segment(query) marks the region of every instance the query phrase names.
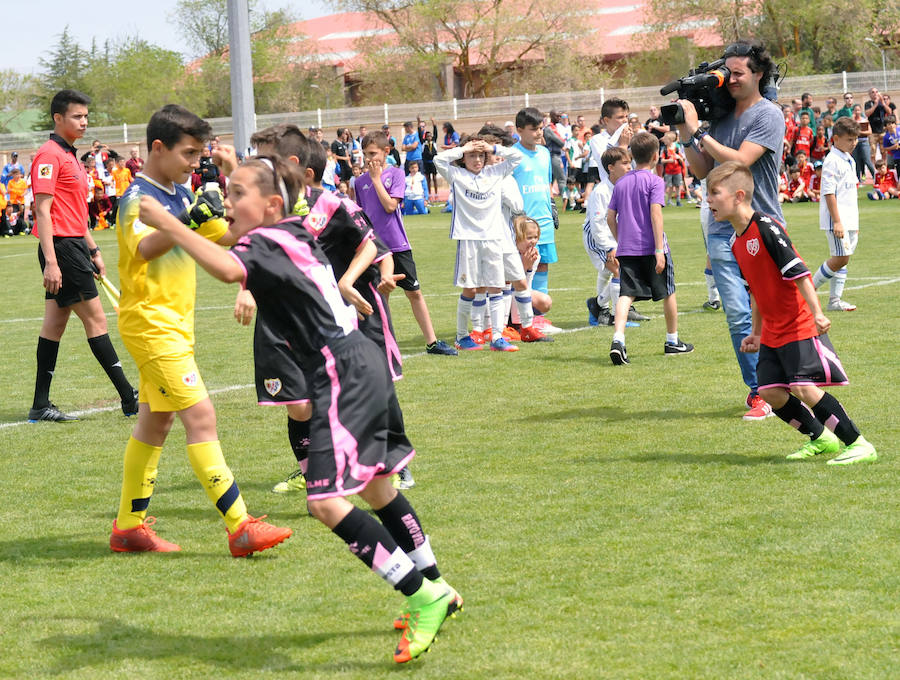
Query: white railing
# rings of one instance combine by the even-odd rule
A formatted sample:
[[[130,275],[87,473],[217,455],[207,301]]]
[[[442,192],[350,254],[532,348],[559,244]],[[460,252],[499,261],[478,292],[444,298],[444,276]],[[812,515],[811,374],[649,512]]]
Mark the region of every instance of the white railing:
[[[256,130],[284,122],[294,123],[303,129],[310,127],[321,127],[329,130],[342,126],[379,126],[388,122],[398,127],[405,120],[415,120],[418,115],[427,121],[432,116],[438,122],[472,119],[493,119],[499,126],[524,106],[533,106],[543,111],[554,109],[571,113],[598,111],[606,96],[615,96],[625,99],[634,111],[646,111],[650,105],[665,103],[666,98],[659,96],[659,86],[607,89],[546,94],[522,94],[480,99],[468,99],[383,105],[260,115],[256,116]],[[863,95],[873,85],[887,92],[900,93],[900,70],[882,71],[875,71],[787,77],[780,87],[781,98],[786,101],[805,92],[810,92],[821,106],[823,97],[850,91]],[[124,124],[115,126],[89,128],[86,137],[101,139],[108,144],[123,144],[144,142],[146,124]],[[49,131],[30,131],[0,135],[0,151],[38,148],[47,138]],[[207,119],[216,135],[229,135],[233,132],[232,118]],[[858,103],[863,103],[867,97],[861,96]]]

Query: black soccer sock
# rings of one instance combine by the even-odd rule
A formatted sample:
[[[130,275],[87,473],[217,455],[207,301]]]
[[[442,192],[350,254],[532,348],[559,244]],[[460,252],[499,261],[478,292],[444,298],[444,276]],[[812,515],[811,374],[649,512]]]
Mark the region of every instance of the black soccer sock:
[[[134,389],[125,375],[120,361],[107,333],[93,338],[88,338],[88,343],[95,357],[105,371],[115,387],[121,400],[133,398]]]
[[[37,409],[46,407],[50,405],[49,392],[56,365],[60,343],[39,336],[36,354],[37,368],[33,404],[32,408]]]
[[[812,439],[818,438],[822,433],[824,429],[823,423],[819,421],[804,403],[792,394],[789,394],[787,403],[783,406],[777,409],[773,409],[774,413],[781,419],[802,433],[807,435]]]
[[[310,429],[310,420],[301,421],[293,419],[289,415],[288,420],[288,434],[290,445],[299,465],[308,458],[308,453]]]
[[[395,588],[408,597],[421,588],[424,578],[403,550],[399,547],[385,527],[367,513],[355,506],[334,528],[333,532],[342,539],[359,559]]]
[[[441,577],[427,537],[413,508],[403,494],[398,492],[394,500],[375,512],[381,522],[403,551],[408,554],[420,572],[431,581]]]
[[[846,445],[852,444],[860,435],[860,431],[849,417],[840,403],[835,397],[826,392],[820,400],[813,408],[813,412],[819,421],[823,422],[825,426],[832,430],[839,439]]]

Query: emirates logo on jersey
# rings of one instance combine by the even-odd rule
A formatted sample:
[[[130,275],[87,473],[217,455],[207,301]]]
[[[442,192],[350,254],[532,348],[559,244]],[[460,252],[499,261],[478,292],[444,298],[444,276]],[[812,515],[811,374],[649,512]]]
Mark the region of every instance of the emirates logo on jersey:
[[[281,391],[282,387],[282,383],[280,379],[274,378],[264,379],[264,386],[266,390],[271,396],[275,396]]]
[[[755,238],[747,240],[746,247],[748,252],[751,256],[755,256],[759,252],[760,248],[759,240]]]

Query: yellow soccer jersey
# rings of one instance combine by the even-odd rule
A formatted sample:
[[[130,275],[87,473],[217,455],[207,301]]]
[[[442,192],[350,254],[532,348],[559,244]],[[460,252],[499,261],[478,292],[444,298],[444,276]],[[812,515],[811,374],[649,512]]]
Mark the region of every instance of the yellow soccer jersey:
[[[118,326],[123,341],[139,367],[147,361],[163,356],[179,355],[192,351],[194,340],[193,324],[196,281],[196,263],[184,250],[176,246],[157,258],[147,261],[139,254],[138,243],[156,230],[138,219],[140,197],[145,194],[154,197],[174,215],[180,214],[193,198],[188,189],[176,184],[173,190],[166,189],[140,172],[134,182],[120,199],[118,214],[119,271],[121,292]],[[206,223],[198,232],[215,243],[227,232],[227,223],[219,218]]]

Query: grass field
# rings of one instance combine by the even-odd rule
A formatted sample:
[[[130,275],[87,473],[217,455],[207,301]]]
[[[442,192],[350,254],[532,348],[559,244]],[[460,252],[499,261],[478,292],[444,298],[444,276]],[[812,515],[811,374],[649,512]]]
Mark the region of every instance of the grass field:
[[[343,543],[306,514],[303,496],[277,496],[268,489],[292,468],[283,409],[256,407],[252,381],[251,333],[230,318],[235,289],[198,275],[197,358],[217,409],[221,441],[251,511],[295,528],[295,537],[276,549],[243,561],[229,557],[224,527],[189,468],[179,424],[169,436],[151,509],[161,536],[183,545],[178,554],[112,555],[107,540],[118,502],[122,453],[133,423],[122,416],[114,392],[92,356],[76,319],[64,338],[51,395],[62,410],[84,412],[78,424],[24,424],[32,396],[35,346],[43,305],[34,238],[0,239],[2,384],[5,397],[0,404],[0,677],[5,678],[425,678],[896,678],[900,664],[900,496],[894,443],[900,438],[897,355],[900,299],[898,202],[872,204],[863,198],[861,246],[851,262],[846,298],[860,306],[856,313],[833,314],[832,338],[852,383],[834,391],[881,455],[875,464],[833,470],[820,460],[790,464],[783,459],[803,438],[780,421],[742,422],[744,390],[722,314],[699,312],[705,293],[698,211],[692,207],[664,210],[675,261],[682,338],[697,345],[692,355],[665,358],[661,304],[639,304],[653,319],[627,332],[631,367],[613,367],[607,357],[612,328],[587,328],[585,303],[596,278],[581,246],[580,215],[564,214],[558,236],[560,263],[551,268],[552,322],[572,332],[511,355],[483,352],[452,358],[427,356],[405,299],[396,294],[392,305],[407,376],[397,385],[410,436],[419,453],[412,466],[418,485],[408,492],[432,538],[443,572],[467,599],[464,614],[446,624],[432,651],[407,667],[394,668],[392,619],[401,599],[350,555]],[[407,219],[419,271],[439,336],[452,341],[457,293],[449,283],[454,263],[445,214]],[[828,255],[814,205],[787,207],[788,231],[811,268]],[[96,235],[117,282],[115,234]],[[137,375],[111,319],[111,332],[131,378]]]

